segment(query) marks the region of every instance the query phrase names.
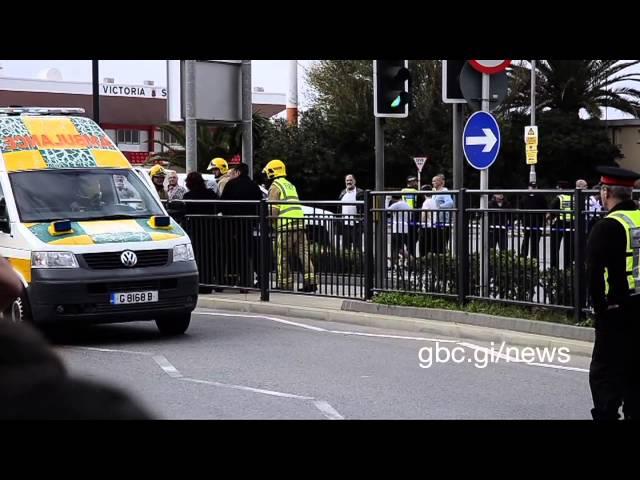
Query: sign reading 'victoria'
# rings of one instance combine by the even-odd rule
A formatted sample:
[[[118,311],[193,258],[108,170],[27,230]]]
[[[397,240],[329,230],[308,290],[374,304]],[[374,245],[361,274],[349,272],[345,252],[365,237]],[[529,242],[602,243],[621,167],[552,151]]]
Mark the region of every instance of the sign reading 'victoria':
[[[158,98],[167,99],[167,89],[163,87],[143,86],[135,86],[111,84],[101,84],[101,95],[108,96],[122,96],[127,97],[150,98]]]

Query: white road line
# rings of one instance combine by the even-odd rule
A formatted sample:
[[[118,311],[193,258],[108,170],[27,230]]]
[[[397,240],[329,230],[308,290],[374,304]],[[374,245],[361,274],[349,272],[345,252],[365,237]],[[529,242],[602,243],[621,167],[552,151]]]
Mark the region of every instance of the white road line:
[[[261,315],[237,314],[231,314],[212,312],[198,311],[194,311],[195,314],[202,315],[249,318],[266,319],[279,323],[295,326],[310,330],[321,332],[345,335],[362,336],[396,339],[401,339],[447,343],[456,343],[456,340],[446,340],[422,337],[417,337],[403,336],[384,334],[378,334],[359,332],[335,330],[330,330],[301,323],[286,320],[274,317]]]
[[[159,365],[162,370],[170,376],[174,378],[180,378],[184,376],[162,355],[154,355],[153,360]]]
[[[327,330],[328,333],[340,334],[352,336],[360,336],[373,337],[394,339],[409,340],[426,341],[444,343],[457,343],[457,340],[450,340],[440,339],[421,337],[401,336],[397,335],[379,334],[366,333],[362,332],[341,331],[335,330]]]
[[[434,338],[378,334],[359,332],[335,330],[330,330],[312,326],[301,323],[289,321],[274,317],[261,315],[237,314],[232,314],[202,311],[197,309],[194,314],[215,316],[234,317],[265,319],[306,329],[320,332],[352,336],[358,336],[382,338],[406,340],[425,341],[443,343],[454,343],[472,349],[485,351],[495,357],[498,357],[511,363],[518,363],[531,366],[536,366],[546,368],[551,368],[588,373],[589,369],[553,364],[530,362],[526,362],[479,345],[455,340],[440,339]]]
[[[288,398],[297,400],[312,401],[313,405],[328,419],[333,420],[344,420],[344,417],[325,400],[317,400],[312,397],[297,395],[288,393],[262,389],[251,387],[204,380],[183,377],[181,380],[196,383],[209,385],[218,387],[234,389],[283,398]]]
[[[304,328],[310,330],[322,332],[329,332],[329,330],[322,328],[308,325],[296,322],[284,320],[279,318],[261,315],[239,314],[231,314],[211,312],[199,311],[197,310],[192,313],[203,315],[217,316],[234,317],[251,318],[262,319],[267,319],[275,322],[299,327]]]
[[[245,391],[283,398],[287,398],[306,401],[312,401],[313,405],[327,418],[331,420],[342,420],[345,418],[326,401],[322,400],[317,400],[313,397],[297,395],[293,394],[239,385],[228,384],[217,382],[184,377],[175,366],[170,363],[164,355],[154,355],[152,353],[100,348],[94,347],[61,347],[64,349],[89,350],[102,352],[135,354],[148,356],[152,355],[154,360],[166,374],[173,378],[179,378],[180,380],[219,387]],[[296,326],[303,326],[303,324],[299,324],[282,320],[282,323],[294,324]],[[328,331],[323,329],[319,330]]]
[[[297,399],[300,400],[314,400],[313,397],[302,396],[288,393],[274,391],[239,385],[227,384],[219,382],[195,379],[183,377],[182,380],[197,383],[205,384],[220,387],[253,392],[277,397]]]
[[[322,412],[325,417],[331,420],[344,420],[344,417],[337,412],[329,403],[323,400],[314,400],[313,402],[316,407]]]
[[[458,342],[458,345],[487,353],[494,357],[502,359],[506,361],[505,363],[517,363],[532,366],[536,366],[546,368],[561,369],[565,370],[589,373],[588,369],[555,364],[534,362],[530,362],[505,354],[500,353],[502,350],[502,345],[500,351],[496,351],[485,347],[466,342]]]
[[[92,347],[85,347],[67,346],[55,347],[60,348],[66,350],[86,350],[103,352],[114,353],[122,353],[138,355],[146,355],[148,356],[153,354],[149,352],[143,352],[124,350],[116,349],[112,349]]]

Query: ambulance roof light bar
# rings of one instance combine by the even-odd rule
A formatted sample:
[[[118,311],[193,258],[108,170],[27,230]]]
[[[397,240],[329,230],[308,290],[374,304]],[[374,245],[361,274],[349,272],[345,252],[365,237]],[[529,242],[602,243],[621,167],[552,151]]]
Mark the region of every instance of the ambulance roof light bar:
[[[66,115],[85,114],[85,108],[64,107],[8,107],[4,108],[0,108],[0,115]]]

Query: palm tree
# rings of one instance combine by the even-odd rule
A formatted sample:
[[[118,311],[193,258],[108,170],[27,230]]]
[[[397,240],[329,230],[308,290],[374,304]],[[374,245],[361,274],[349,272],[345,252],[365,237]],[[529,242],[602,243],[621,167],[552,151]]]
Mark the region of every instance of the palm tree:
[[[212,158],[218,157],[229,158],[241,152],[242,138],[242,126],[228,127],[212,127],[208,125],[199,124],[197,135],[197,147],[198,171],[204,172]],[[148,164],[152,164],[159,160],[169,162],[170,164],[186,168],[186,138],[184,127],[168,124],[159,126],[160,130],[174,137],[176,142],[170,144],[162,140],[154,140],[155,143],[166,149],[166,151],[154,153],[149,157]]]
[[[578,117],[580,110],[584,108],[592,118],[601,118],[603,107],[610,107],[637,117],[640,112],[640,91],[635,88],[621,85],[622,82],[640,82],[640,73],[625,71],[629,68],[640,64],[640,60],[538,60],[536,64],[536,110],[554,110]],[[509,93],[499,110],[506,112],[514,110],[523,113],[530,108],[530,64],[521,61],[509,71],[510,81]]]

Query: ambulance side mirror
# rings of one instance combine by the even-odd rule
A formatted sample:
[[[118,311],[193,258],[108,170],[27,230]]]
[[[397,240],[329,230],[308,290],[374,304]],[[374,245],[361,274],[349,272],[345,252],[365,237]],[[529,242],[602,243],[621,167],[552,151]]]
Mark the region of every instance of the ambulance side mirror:
[[[5,198],[0,196],[0,231],[11,234],[11,229],[7,211]]]

